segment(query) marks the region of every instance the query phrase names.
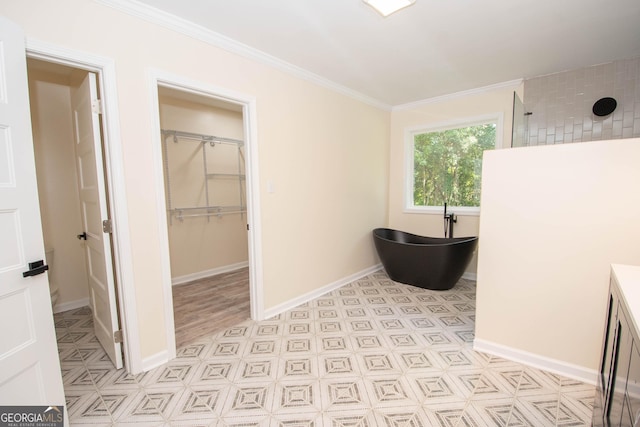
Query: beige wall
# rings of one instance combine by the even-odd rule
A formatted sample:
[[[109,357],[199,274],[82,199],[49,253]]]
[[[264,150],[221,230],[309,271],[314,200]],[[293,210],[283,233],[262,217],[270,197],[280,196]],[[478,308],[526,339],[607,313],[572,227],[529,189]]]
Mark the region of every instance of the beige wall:
[[[637,189],[640,178],[640,139],[621,140],[520,148],[485,153],[483,171],[477,292],[476,339],[544,360],[549,360],[595,375],[602,342],[610,263],[640,264],[640,200]]]
[[[77,303],[89,298],[87,274],[82,242],[75,237],[83,230],[80,214],[80,210],[73,142],[70,87],[68,79],[54,74],[30,69],[29,76],[30,103],[40,205],[45,247],[53,249],[53,262],[48,261],[51,268],[48,273],[51,285],[56,285],[60,291],[56,306]]]
[[[119,119],[123,149],[123,159],[131,243],[131,256],[141,343],[141,358],[150,358],[165,351],[167,346],[163,315],[164,305],[162,289],[159,214],[154,189],[164,184],[156,182],[152,152],[153,130],[151,112],[158,108],[152,104],[147,72],[153,68],[255,97],[256,103],[262,226],[261,232],[265,309],[273,307],[375,265],[377,260],[371,239],[371,229],[387,223],[388,152],[390,116],[388,112],[249,59],[228,52],[88,0],[64,0],[53,2],[26,0],[0,3],[0,13],[21,25],[29,38],[114,59],[117,76]],[[274,193],[266,193],[267,180],[273,183]]]
[[[246,215],[232,214],[223,216],[203,216],[180,219],[173,215],[168,222],[168,228],[172,278],[181,281],[200,275],[206,275],[248,260]],[[160,94],[160,120],[162,128],[243,140],[243,121],[242,112],[227,110]],[[173,208],[206,206],[202,144],[198,141],[179,138],[177,144],[170,138],[166,140],[167,168],[171,190],[171,203]],[[240,190],[246,206],[245,182],[234,178],[208,180],[209,205],[240,205]],[[206,144],[208,173],[224,173],[239,174],[238,149],[236,145],[221,144],[211,147]],[[206,213],[204,211],[185,211],[185,215]],[[243,161],[240,172],[244,173]]]
[[[502,145],[507,148],[511,143],[513,90],[522,91],[521,84],[510,87],[493,88],[464,95],[446,97],[410,107],[395,109],[392,113],[391,127],[389,217],[389,227],[421,235],[444,237],[443,212],[431,214],[427,213],[404,213],[405,165],[405,133],[407,129],[453,121],[496,113],[503,113],[503,126]],[[454,236],[478,236],[479,219],[477,215],[459,215],[454,230]],[[467,268],[467,273],[475,274],[476,269],[476,255]]]

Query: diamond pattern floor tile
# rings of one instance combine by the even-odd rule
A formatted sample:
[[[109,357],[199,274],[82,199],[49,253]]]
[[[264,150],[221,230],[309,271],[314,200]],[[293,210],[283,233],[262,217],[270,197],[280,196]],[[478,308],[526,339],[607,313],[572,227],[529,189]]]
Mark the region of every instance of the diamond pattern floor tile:
[[[219,426],[335,427],[344,426],[375,427],[572,426],[589,425],[595,387],[473,350],[475,314],[475,283],[463,279],[450,291],[431,291],[395,283],[380,271],[263,322],[246,321],[211,336],[204,337],[178,350],[176,359],[149,372],[134,376],[114,370],[94,336],[90,310],[86,308],[56,314],[54,318],[68,409],[72,425]]]

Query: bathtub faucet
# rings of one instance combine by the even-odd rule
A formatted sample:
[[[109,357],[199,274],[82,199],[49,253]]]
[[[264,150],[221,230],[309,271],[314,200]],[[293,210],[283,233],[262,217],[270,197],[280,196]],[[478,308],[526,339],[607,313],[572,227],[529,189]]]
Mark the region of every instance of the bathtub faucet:
[[[457,216],[453,213],[447,213],[447,203],[444,203],[444,238],[453,238],[453,231],[454,223],[457,223]]]

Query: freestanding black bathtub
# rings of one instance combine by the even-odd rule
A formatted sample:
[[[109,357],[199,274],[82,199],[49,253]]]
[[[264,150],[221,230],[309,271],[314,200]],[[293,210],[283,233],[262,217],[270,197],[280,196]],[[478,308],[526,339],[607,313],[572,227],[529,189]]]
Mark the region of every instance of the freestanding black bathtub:
[[[463,274],[472,257],[477,245],[477,237],[439,238],[420,236],[396,230],[385,228],[376,228],[373,232],[376,249],[384,268],[391,279],[398,282],[434,290],[444,290],[451,289],[457,282]]]

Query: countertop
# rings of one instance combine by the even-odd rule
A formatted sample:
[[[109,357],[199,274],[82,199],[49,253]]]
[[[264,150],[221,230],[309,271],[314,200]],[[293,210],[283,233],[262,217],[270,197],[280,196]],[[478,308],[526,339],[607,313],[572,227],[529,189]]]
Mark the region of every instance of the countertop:
[[[612,273],[616,280],[620,293],[621,299],[631,317],[629,321],[633,323],[634,328],[640,335],[640,331],[638,321],[640,321],[640,266],[636,266],[617,264],[611,266]]]

